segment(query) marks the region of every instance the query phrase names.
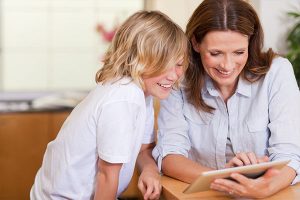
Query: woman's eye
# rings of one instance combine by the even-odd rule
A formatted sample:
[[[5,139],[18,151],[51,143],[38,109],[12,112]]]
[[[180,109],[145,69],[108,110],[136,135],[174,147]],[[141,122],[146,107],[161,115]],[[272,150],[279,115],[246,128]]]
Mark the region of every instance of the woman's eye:
[[[211,57],[212,56],[217,56],[221,54],[218,52],[210,52]]]
[[[244,51],[239,51],[234,53],[237,55],[241,55],[244,54]]]

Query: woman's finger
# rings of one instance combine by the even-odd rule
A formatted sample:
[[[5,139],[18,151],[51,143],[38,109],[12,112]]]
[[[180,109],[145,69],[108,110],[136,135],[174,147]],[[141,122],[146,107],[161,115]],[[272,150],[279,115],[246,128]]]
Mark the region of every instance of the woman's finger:
[[[237,173],[232,173],[230,176],[231,178],[235,180],[239,183],[243,185],[249,185],[249,178],[248,178],[245,176],[241,174]]]
[[[243,152],[244,153],[241,153],[237,154],[237,157],[242,161],[244,165],[250,165],[251,164],[250,159],[249,159],[247,154]]]
[[[234,195],[239,195],[243,192],[244,188],[245,187],[237,182],[231,180],[225,179],[217,179],[212,183],[219,185],[217,186],[221,188],[226,191],[224,192],[230,193],[232,194],[233,192],[231,191],[234,191]]]
[[[269,157],[268,156],[264,156],[260,158],[258,158],[258,163],[268,162],[269,161]]]
[[[243,166],[244,165],[243,161],[236,157],[234,157],[231,161],[232,165],[235,166]]]
[[[252,165],[253,164],[257,164],[258,162],[257,158],[256,157],[255,153],[251,152],[248,152],[247,155]]]
[[[226,192],[227,194],[227,191],[231,190],[225,186],[221,184],[218,184],[213,182],[212,184],[211,182],[210,189],[215,190],[222,192]]]

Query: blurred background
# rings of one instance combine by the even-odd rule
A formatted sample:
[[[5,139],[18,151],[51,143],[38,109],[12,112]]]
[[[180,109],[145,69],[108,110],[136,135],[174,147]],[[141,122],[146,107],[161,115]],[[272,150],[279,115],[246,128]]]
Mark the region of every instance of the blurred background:
[[[203,0],[25,0],[0,0],[0,139],[0,200],[12,200],[29,199],[29,191],[34,179],[37,170],[40,166],[47,143],[54,139],[63,122],[73,108],[95,85],[94,77],[96,72],[101,66],[101,60],[118,26],[130,15],[139,10],[159,10],[167,14],[184,29],[187,22],[193,11]],[[300,0],[247,0],[254,6],[260,17],[265,33],[265,40],[264,49],[272,48],[279,53],[290,58],[299,79],[300,67],[300,24],[299,20]],[[125,196],[138,198],[136,188],[133,185]]]
[[[95,85],[94,74],[100,66],[100,60],[108,45],[112,34],[119,24],[135,11],[143,9],[152,10],[161,10],[168,15],[184,29],[190,15],[201,0],[25,0],[1,0],[0,37],[0,91],[42,91],[65,90],[89,90]],[[299,10],[300,0],[248,0],[258,12],[265,31],[265,49],[270,47],[282,54],[287,54],[287,35],[295,21],[286,14],[290,11]]]

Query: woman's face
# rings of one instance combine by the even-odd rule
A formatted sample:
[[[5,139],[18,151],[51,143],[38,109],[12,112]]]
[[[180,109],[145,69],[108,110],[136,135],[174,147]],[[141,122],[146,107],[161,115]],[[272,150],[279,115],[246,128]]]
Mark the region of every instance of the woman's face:
[[[248,57],[248,49],[249,41],[248,36],[242,34],[237,32],[231,31],[213,31],[207,33],[201,42],[202,43],[197,43],[193,39],[193,47],[195,51],[199,52],[204,68],[207,73],[213,80],[215,85],[219,90],[223,91],[223,89],[232,90],[228,92],[234,92],[238,79],[239,75],[243,69],[247,61]]]
[[[173,86],[183,74],[183,68],[182,64],[184,59],[180,59],[175,65],[167,69],[167,71],[157,76],[149,78],[145,78],[143,79],[145,88],[144,92],[146,97],[147,96],[151,95],[160,99],[164,99],[168,97],[171,91]]]

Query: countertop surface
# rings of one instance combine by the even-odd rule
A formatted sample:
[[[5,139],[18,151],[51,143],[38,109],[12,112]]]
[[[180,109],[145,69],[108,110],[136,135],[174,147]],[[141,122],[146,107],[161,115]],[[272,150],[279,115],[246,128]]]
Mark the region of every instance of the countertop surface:
[[[242,198],[230,196],[229,194],[219,192],[211,190],[207,191],[194,193],[190,194],[184,194],[183,192],[188,185],[188,184],[183,182],[163,175],[161,180],[163,189],[162,194],[163,195],[165,200],[228,200],[232,199],[241,200],[245,200],[248,198]],[[300,183],[297,184],[292,186],[288,187],[279,192],[272,196],[267,198],[263,198],[266,200],[299,200],[300,198]]]
[[[5,113],[15,113],[38,112],[45,112],[43,111],[52,112],[72,110],[87,94],[87,91],[52,91],[50,92],[0,92],[0,114]]]

